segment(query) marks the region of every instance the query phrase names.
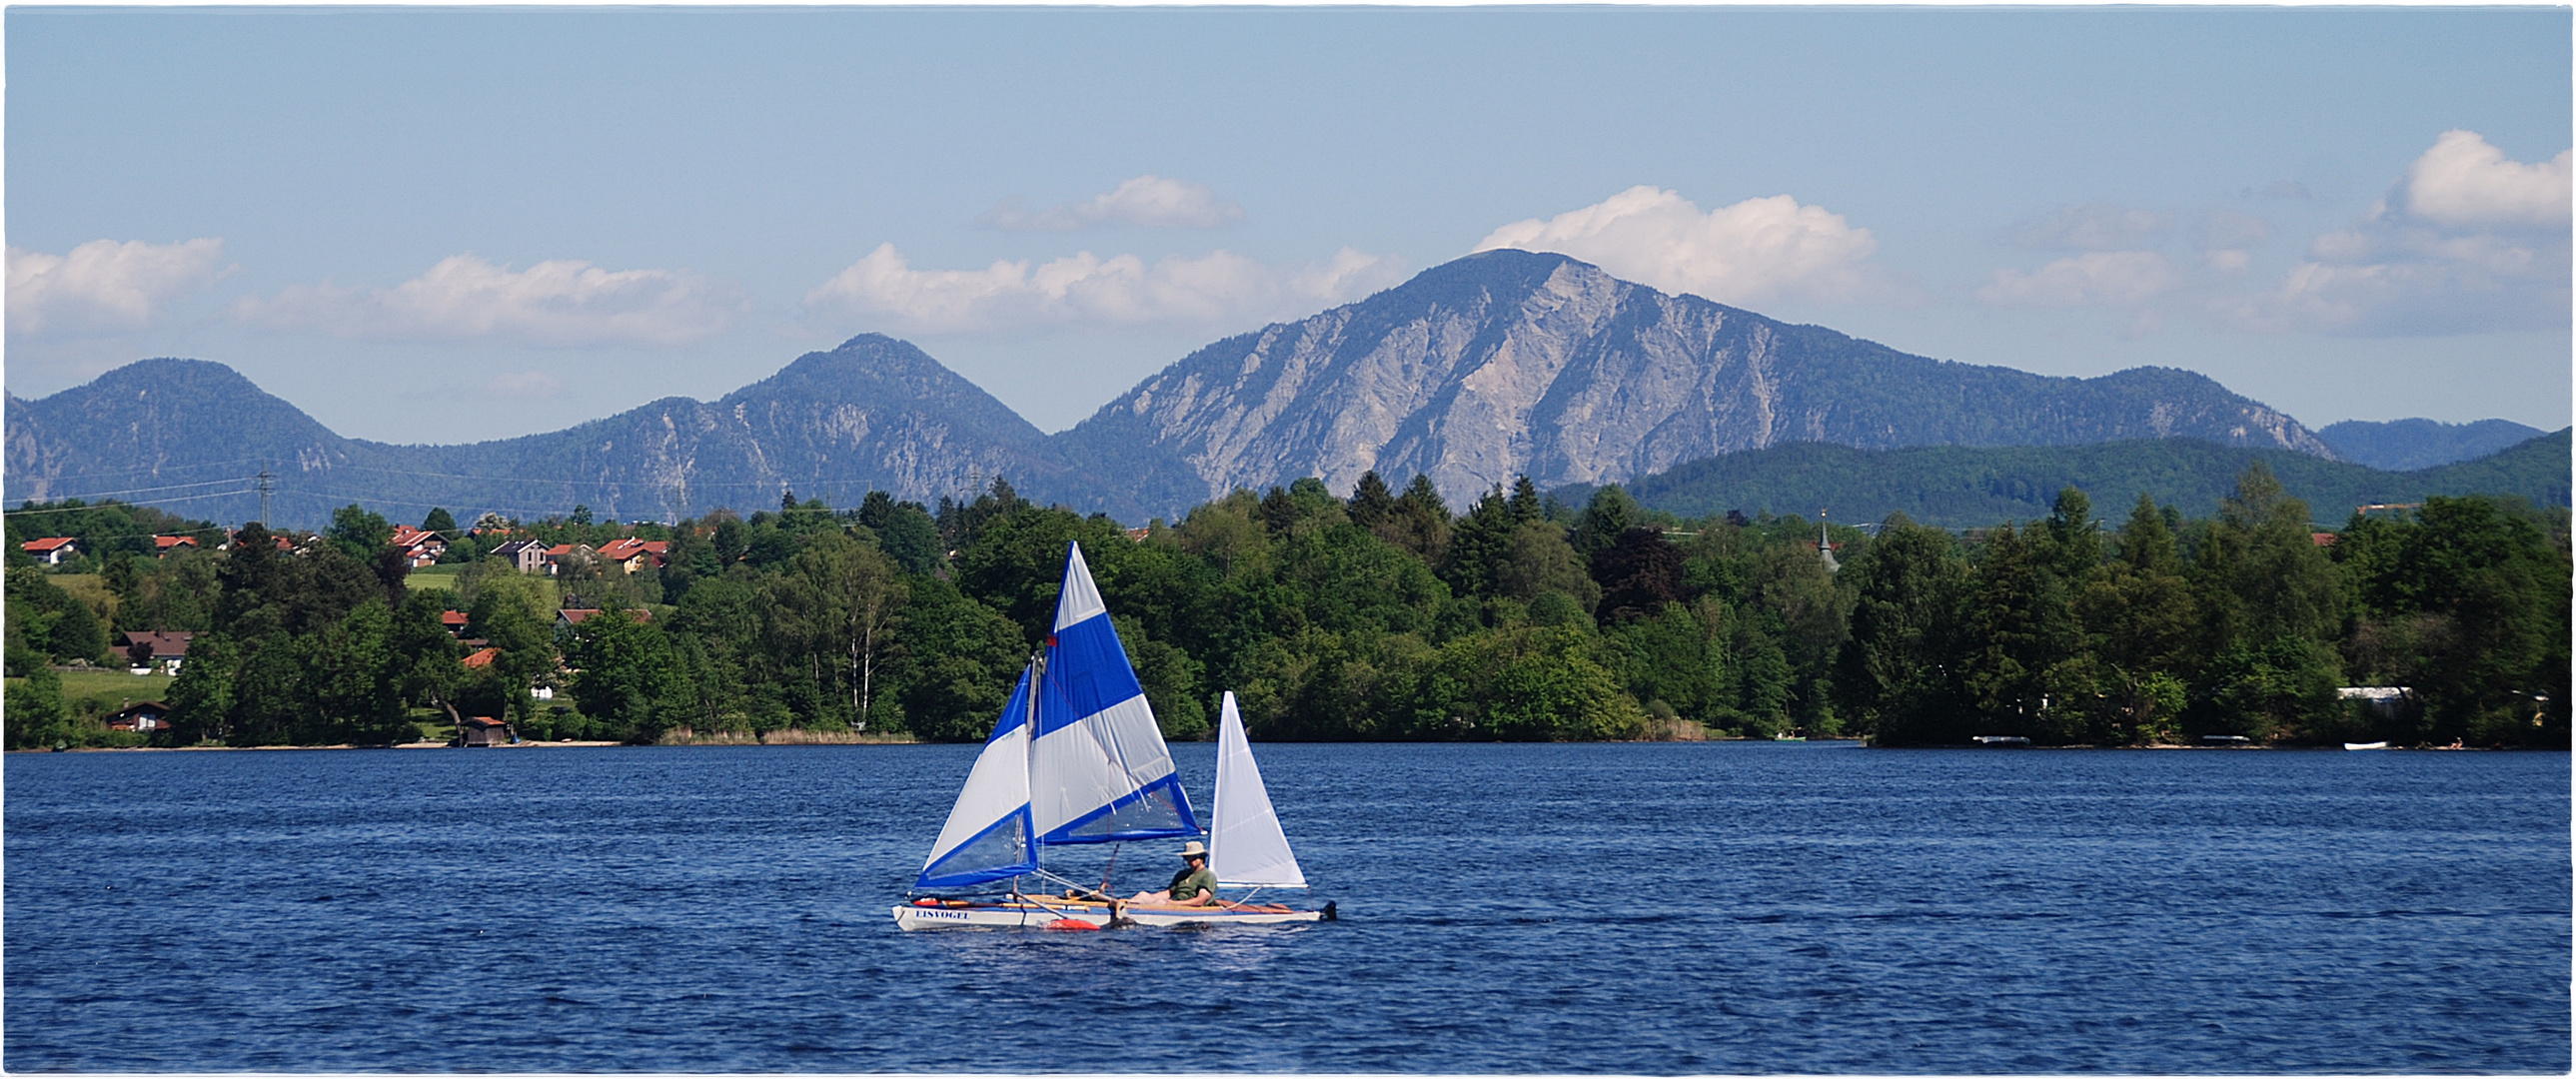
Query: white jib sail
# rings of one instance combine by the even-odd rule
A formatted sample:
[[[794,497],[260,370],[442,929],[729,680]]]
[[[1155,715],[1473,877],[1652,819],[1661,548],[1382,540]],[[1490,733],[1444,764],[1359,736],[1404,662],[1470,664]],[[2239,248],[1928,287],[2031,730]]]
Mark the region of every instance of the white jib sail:
[[[1031,804],[1039,846],[1106,842],[1198,834],[1199,828],[1156,722],[1077,545],[1070,545],[1057,614],[1050,638],[1031,755]]]
[[[1233,693],[1223,693],[1211,840],[1211,868],[1222,886],[1307,887],[1304,876],[1287,842],[1251,752]]]
[[[1026,670],[975,763],[916,882],[916,888],[962,887],[1010,877],[1037,867],[1030,810],[1028,705],[1032,682]]]

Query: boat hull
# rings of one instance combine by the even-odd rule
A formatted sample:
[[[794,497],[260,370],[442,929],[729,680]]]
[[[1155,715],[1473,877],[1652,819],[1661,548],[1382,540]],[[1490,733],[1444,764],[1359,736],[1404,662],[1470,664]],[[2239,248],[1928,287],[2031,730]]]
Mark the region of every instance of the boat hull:
[[[1048,929],[1060,922],[1080,922],[1095,928],[1106,928],[1113,917],[1108,907],[1096,904],[1065,904],[1009,903],[961,907],[902,905],[891,908],[898,927],[906,931],[969,928],[1000,929]],[[1318,922],[1322,917],[1321,911],[1237,910],[1217,908],[1129,908],[1124,913],[1126,920],[1142,926],[1165,927],[1184,925],[1267,925]]]

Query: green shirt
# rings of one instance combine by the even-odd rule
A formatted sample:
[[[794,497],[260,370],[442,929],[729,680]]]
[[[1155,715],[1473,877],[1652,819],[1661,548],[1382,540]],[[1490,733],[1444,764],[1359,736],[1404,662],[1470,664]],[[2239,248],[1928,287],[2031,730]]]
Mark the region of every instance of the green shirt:
[[[1202,889],[1212,894],[1217,890],[1217,879],[1210,869],[1202,867],[1193,869],[1184,869],[1176,874],[1168,891],[1171,902],[1184,903],[1196,898]]]

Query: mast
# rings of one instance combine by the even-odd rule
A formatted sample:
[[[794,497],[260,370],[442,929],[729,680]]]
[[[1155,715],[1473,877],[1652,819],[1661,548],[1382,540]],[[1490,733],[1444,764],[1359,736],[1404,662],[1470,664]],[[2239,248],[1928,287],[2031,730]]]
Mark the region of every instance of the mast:
[[[1046,657],[1042,645],[1032,656],[1029,666],[1029,683],[1030,689],[1025,720],[1028,736],[1024,743],[1023,763],[1028,779],[1030,791],[1034,792],[1036,780],[1035,753],[1038,716],[1038,704],[1046,671]],[[1032,831],[1029,837],[1030,848],[1043,874],[1044,844],[1038,841],[1032,817]],[[1014,878],[1013,892],[1018,892],[1017,878]]]

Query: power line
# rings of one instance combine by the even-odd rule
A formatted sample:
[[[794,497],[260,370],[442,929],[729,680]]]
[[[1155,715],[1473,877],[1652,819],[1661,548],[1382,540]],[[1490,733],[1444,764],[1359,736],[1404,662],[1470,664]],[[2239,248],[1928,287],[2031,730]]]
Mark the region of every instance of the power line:
[[[80,492],[56,496],[63,498],[103,498],[134,494],[141,494],[241,482],[238,477],[224,479],[115,491],[91,492]]]
[[[365,471],[385,474],[472,481],[528,483],[551,485],[607,487],[631,487],[645,489],[660,489],[666,482],[650,478],[593,480],[589,479],[556,479],[521,476],[486,476],[385,468],[385,467],[348,464],[331,466],[315,471]],[[771,489],[793,485],[793,481],[783,479],[742,481],[686,481],[690,487],[745,487]]]
[[[103,470],[85,473],[44,476],[33,477],[50,481],[86,478],[109,475],[123,475],[138,472],[180,471],[185,470],[234,466],[239,464],[258,463],[260,459],[244,459],[235,461],[136,466],[128,468]]]
[[[210,498],[229,497],[255,493],[249,489],[162,498],[133,500],[125,504],[140,505],[153,505],[161,503],[189,501]],[[86,512],[102,508],[104,503],[73,507],[60,507],[33,509],[9,509],[4,512],[11,517],[33,515],[78,512]]]

